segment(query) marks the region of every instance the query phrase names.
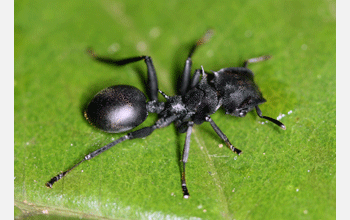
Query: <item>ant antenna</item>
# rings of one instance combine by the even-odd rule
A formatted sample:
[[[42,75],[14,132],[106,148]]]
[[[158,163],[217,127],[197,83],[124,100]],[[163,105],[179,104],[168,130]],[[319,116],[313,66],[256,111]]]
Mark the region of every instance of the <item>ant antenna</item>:
[[[261,111],[259,107],[257,106],[255,106],[257,113],[260,118],[263,118],[268,120],[272,122],[277,125],[284,130],[286,130],[286,126],[284,124],[277,120],[269,117],[267,116],[263,116]]]

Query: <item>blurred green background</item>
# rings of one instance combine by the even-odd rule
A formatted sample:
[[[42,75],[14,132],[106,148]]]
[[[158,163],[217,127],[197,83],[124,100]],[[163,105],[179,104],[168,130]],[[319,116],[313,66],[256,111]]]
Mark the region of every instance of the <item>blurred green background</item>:
[[[335,1],[296,0],[292,1],[255,0],[229,1],[143,1],[131,0],[125,1],[109,0],[73,1],[15,0],[15,73],[14,77],[15,111],[14,175],[15,218],[38,219],[91,219],[331,219],[335,219],[336,195],[336,111],[335,32],[336,28]],[[269,54],[274,55],[272,60],[249,65],[255,74],[255,80],[268,102],[260,106],[264,115],[272,117],[284,116],[281,120],[287,127],[286,132],[271,123],[264,123],[253,111],[244,118],[235,118],[219,111],[212,117],[237,148],[244,151],[239,157],[225,147],[220,147],[223,143],[207,123],[194,127],[187,171],[187,181],[191,197],[183,200],[180,182],[180,163],[185,134],[178,135],[173,125],[155,132],[148,138],[124,142],[90,161],[84,163],[49,189],[43,185],[60,172],[66,170],[90,152],[122,136],[124,134],[106,134],[90,126],[83,117],[82,111],[93,95],[103,88],[117,84],[130,84],[145,92],[146,67],[143,62],[121,67],[112,66],[94,61],[86,53],[87,47],[93,47],[98,54],[119,58],[141,55],[151,55],[157,71],[160,89],[170,95],[176,94],[176,81],[180,77],[184,62],[192,44],[210,27],[216,31],[211,41],[200,47],[193,57],[193,69],[203,65],[206,70],[217,70],[224,67],[239,66],[248,58]],[[139,128],[151,125],[157,118],[151,115]]]

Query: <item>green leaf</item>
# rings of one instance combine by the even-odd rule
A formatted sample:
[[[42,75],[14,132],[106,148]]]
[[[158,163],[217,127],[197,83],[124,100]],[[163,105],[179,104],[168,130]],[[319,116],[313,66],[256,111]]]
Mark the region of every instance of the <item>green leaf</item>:
[[[336,203],[336,132],[335,29],[335,1],[298,0],[294,1],[138,1],[134,0],[122,1],[105,0],[87,1],[69,1],[17,0],[15,4],[15,61],[14,92],[15,96],[14,191],[16,216],[41,214],[50,219],[62,218],[159,219],[334,219]],[[86,53],[87,47],[93,47],[98,54],[119,58],[143,55],[151,56],[156,67],[160,89],[170,96],[176,94],[176,81],[181,75],[184,62],[192,44],[210,27],[216,31],[211,41],[200,47],[193,57],[193,70],[203,65],[206,70],[217,70],[224,67],[240,66],[245,59],[268,54],[273,55],[273,59],[249,66],[255,74],[255,80],[267,101],[260,107],[264,115],[275,118],[280,115],[286,116],[281,119],[288,129],[284,131],[271,123],[265,123],[253,111],[244,118],[235,118],[219,111],[211,117],[237,148],[244,151],[239,157],[225,147],[207,122],[194,128],[186,176],[191,197],[187,200],[182,198],[181,183],[181,157],[185,134],[177,134],[174,125],[156,131],[145,139],[125,141],[90,161],[85,162],[49,189],[44,186],[51,178],[80,161],[87,154],[124,134],[107,134],[92,127],[86,122],[82,114],[84,107],[97,92],[106,87],[117,84],[130,84],[145,92],[146,67],[143,62],[117,67],[93,61]],[[157,118],[151,115],[139,128],[151,125]]]

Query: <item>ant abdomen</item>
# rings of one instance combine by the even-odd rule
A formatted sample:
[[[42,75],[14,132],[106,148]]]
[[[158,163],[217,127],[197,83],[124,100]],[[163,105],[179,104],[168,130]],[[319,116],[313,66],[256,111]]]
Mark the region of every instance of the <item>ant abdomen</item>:
[[[94,126],[106,132],[113,133],[118,133],[128,131],[144,122],[148,114],[146,107],[146,97],[140,90],[132,86],[126,85],[116,85],[104,89],[95,95],[88,105],[84,113],[84,115],[88,122]]]

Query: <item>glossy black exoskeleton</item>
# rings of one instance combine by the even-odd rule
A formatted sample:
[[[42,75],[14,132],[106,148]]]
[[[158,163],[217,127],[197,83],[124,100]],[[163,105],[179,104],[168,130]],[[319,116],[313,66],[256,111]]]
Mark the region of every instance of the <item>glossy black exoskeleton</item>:
[[[118,133],[130,130],[143,122],[147,118],[148,114],[146,107],[146,97],[141,91],[136,88],[132,86],[126,85],[118,85],[104,89],[97,94],[96,94],[87,107],[84,113],[84,115],[88,122],[100,129],[106,132],[113,133]]]
[[[118,85],[109,87],[99,92],[91,101],[83,114],[90,124],[106,132],[113,133],[118,133],[127,131],[132,129],[144,122],[149,112],[158,114],[159,118],[154,125],[137,130],[129,133],[99,149],[85,156],[83,160],[78,163],[68,170],[52,178],[46,185],[51,188],[54,183],[63,177],[78,165],[84,161],[89,160],[123,141],[138,138],[143,138],[148,136],[156,129],[165,127],[173,123],[181,133],[186,132],[186,136],[182,160],[183,164],[182,177],[181,181],[184,198],[188,198],[189,194],[186,183],[185,176],[185,166],[187,162],[189,153],[191,135],[194,124],[200,124],[208,121],[217,134],[233,152],[240,154],[242,151],[234,147],[230,142],[227,137],[219,128],[209,116],[213,114],[221,107],[225,110],[227,114],[239,117],[244,117],[247,113],[255,108],[259,117],[266,119],[274,123],[283,129],[287,128],[279,121],[263,115],[258,106],[266,101],[254,81],[254,74],[247,67],[248,63],[253,63],[265,60],[270,58],[270,56],[263,56],[246,60],[243,67],[236,67],[224,68],[218,71],[213,71],[212,79],[208,81],[208,76],[203,69],[197,69],[191,80],[191,70],[192,62],[191,58],[196,48],[207,41],[211,37],[212,32],[208,31],[205,36],[198,40],[190,52],[185,64],[180,91],[180,95],[168,96],[158,89],[158,84],[155,69],[151,57],[147,56],[134,57],[120,60],[115,60],[98,56],[91,50],[88,51],[93,58],[99,61],[112,64],[119,66],[138,61],[144,60],[147,66],[148,73],[149,101],[147,102],[146,96],[138,89],[132,86],[126,85]],[[166,102],[162,102],[158,101],[158,92],[165,97]]]

